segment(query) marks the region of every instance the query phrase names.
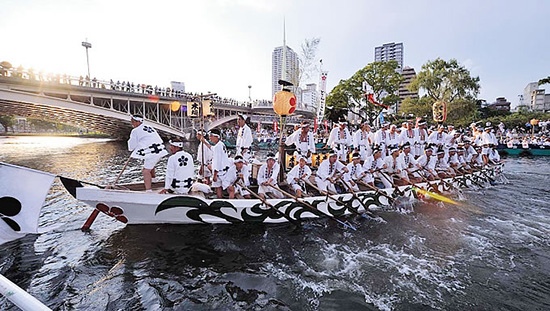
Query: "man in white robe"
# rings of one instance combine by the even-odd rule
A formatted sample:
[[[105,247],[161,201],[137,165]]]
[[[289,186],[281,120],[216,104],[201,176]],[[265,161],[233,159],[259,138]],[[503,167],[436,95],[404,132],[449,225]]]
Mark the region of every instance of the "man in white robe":
[[[155,176],[155,172],[154,167],[162,157],[168,154],[165,148],[163,141],[155,129],[149,126],[143,124],[143,117],[139,115],[133,115],[131,118],[133,129],[130,134],[130,137],[128,141],[128,150],[132,151],[131,156],[132,158],[143,159],[144,161],[142,172],[143,175],[146,192],[152,192],[151,187],[152,180]]]
[[[352,143],[352,138],[350,133],[347,127],[347,122],[342,120],[337,128],[333,128],[331,132],[327,143],[337,154],[340,161],[347,163],[348,151]]]
[[[418,139],[417,132],[416,130],[412,128],[412,123],[410,122],[405,122],[406,128],[402,130],[402,131],[399,136],[399,146],[403,146],[407,143],[411,146],[411,150],[410,152],[414,158],[417,154],[416,153],[416,148],[414,148],[418,143]]]
[[[374,186],[374,177],[381,177],[377,170],[384,168],[385,164],[382,157],[382,153],[380,148],[376,147],[372,150],[373,154],[369,157],[368,156],[366,160],[363,164],[363,169],[365,173],[363,180],[366,183],[371,184],[369,185]]]
[[[250,193],[241,186],[250,187],[250,176],[249,165],[246,164],[244,159],[241,155],[237,155],[234,159],[233,164],[228,170],[224,176],[222,182],[222,186],[223,190],[227,190],[230,199],[234,199],[238,195],[239,195],[247,199],[251,199]]]
[[[363,168],[361,164],[361,157],[359,153],[354,153],[352,156],[352,161],[346,167],[348,172],[344,174],[343,180],[347,183],[347,185],[353,189],[353,191],[358,191],[360,190],[357,183],[358,180],[362,180],[365,177],[366,173]]]
[[[213,172],[212,181],[212,186],[216,191],[218,198],[223,198],[222,184],[224,176],[227,172],[232,163],[227,153],[227,150],[225,145],[221,139],[221,133],[219,129],[212,129],[209,134],[210,138],[214,145],[212,149],[213,156],[212,163],[208,168]]]
[[[387,156],[388,138],[388,133],[387,131],[389,128],[390,123],[386,122],[382,124],[382,128],[376,131],[374,144],[380,148],[382,158],[384,158]]]
[[[418,124],[418,128],[415,129],[416,133],[416,137],[417,139],[415,143],[416,144],[411,147],[414,147],[415,151],[415,157],[419,157],[423,155],[424,155],[424,150],[427,144],[428,138],[428,134],[426,128],[426,122],[421,120]]]
[[[212,147],[206,140],[204,136],[205,132],[197,131],[197,138],[199,141],[199,145],[197,149],[197,159],[199,163],[199,175],[203,177],[206,184],[210,184],[211,183],[210,179],[212,175],[212,173],[208,167],[211,165],[213,156],[212,153]]]
[[[297,159],[301,156],[306,157],[307,163],[311,163],[311,155],[316,151],[314,135],[310,130],[310,123],[307,121],[303,121],[300,128],[295,131],[284,141],[287,146],[294,144],[296,149],[295,155]]]
[[[250,149],[253,142],[253,138],[251,129],[246,123],[248,117],[243,114],[239,114],[237,121],[239,128],[236,141],[236,151],[237,155],[242,155],[245,161],[249,160],[251,156],[251,152]]]
[[[257,179],[258,183],[258,193],[262,198],[266,199],[266,194],[270,194],[276,198],[283,198],[283,194],[274,188],[269,185],[278,187],[278,178],[280,170],[280,166],[275,155],[272,152],[267,155],[266,163],[263,164],[258,171]]]
[[[338,155],[334,150],[329,153],[329,158],[321,163],[318,168],[315,180],[318,188],[324,192],[328,191],[333,193],[337,193],[335,186],[337,176],[347,172],[347,168],[338,160]]]
[[[422,168],[422,172],[425,178],[429,180],[433,180],[437,178],[438,176],[437,172],[436,172],[435,168],[437,161],[437,156],[433,154],[433,149],[430,147],[426,147],[424,151],[424,155],[420,156],[417,161],[418,165]]]
[[[310,168],[307,164],[307,160],[304,156],[298,155],[298,165],[294,166],[287,175],[287,182],[294,191],[299,199],[307,192],[306,185],[304,180],[309,180],[310,176],[311,176],[312,172]]]
[[[168,193],[187,194],[190,190],[194,182],[195,169],[192,155],[183,150],[183,142],[177,139],[173,139],[168,142],[172,154],[168,159],[166,168],[165,183],[164,189],[159,191],[160,194]]]
[[[369,124],[365,122],[361,124],[361,128],[356,131],[353,135],[353,145],[355,149],[355,152],[359,153],[362,161],[365,161],[367,157],[372,154],[372,150],[371,146],[373,142],[369,139],[372,135]]]

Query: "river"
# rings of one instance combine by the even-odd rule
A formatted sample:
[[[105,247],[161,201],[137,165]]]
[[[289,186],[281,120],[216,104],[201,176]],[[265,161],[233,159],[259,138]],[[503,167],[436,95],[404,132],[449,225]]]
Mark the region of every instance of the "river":
[[[80,232],[80,228],[90,213],[91,208],[73,199],[56,180],[50,192],[40,218],[40,226],[57,226],[53,230],[0,245],[0,272],[55,310],[549,310],[550,304],[550,158],[514,158],[506,158],[505,175],[509,182],[478,190],[465,190],[462,207],[417,204],[413,213],[401,213],[390,210],[377,212],[385,221],[348,218],[359,230],[349,231],[326,219],[313,220],[298,229],[290,225],[152,225],[126,226],[100,214],[89,233]],[[107,140],[63,137],[0,137],[0,161],[11,163],[91,182],[104,184],[114,180],[128,157],[124,143]],[[140,180],[140,166],[131,164],[122,178],[122,182]],[[18,310],[4,298],[0,297],[0,310]],[[160,163],[161,174],[166,161]]]

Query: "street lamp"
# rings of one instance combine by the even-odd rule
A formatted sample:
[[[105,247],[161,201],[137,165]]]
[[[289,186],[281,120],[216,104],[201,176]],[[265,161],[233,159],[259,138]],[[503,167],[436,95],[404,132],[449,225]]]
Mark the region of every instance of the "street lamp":
[[[88,76],[91,80],[90,69],[89,62],[88,49],[92,47],[91,43],[87,42],[87,38],[86,37],[86,41],[82,42],[82,46],[85,47],[86,51],[87,65],[88,72]]]
[[[251,97],[251,90],[252,86],[250,85],[248,85],[249,93],[249,101],[252,102]]]

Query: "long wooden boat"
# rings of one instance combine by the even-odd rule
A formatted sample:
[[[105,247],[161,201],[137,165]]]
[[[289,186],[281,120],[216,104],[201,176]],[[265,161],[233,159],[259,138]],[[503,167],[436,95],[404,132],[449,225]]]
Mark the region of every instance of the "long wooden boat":
[[[334,196],[339,202],[325,196],[308,197],[303,199],[318,210],[313,210],[309,207],[291,198],[266,200],[280,212],[265,206],[259,199],[206,199],[200,196],[186,195],[148,193],[141,191],[106,189],[93,186],[84,186],[79,183],[64,183],[65,188],[79,200],[86,203],[95,209],[125,224],[229,224],[246,222],[267,223],[280,223],[290,221],[280,213],[283,213],[292,220],[304,220],[323,217],[330,215],[335,217],[351,214],[352,210],[347,205],[359,212],[365,212],[364,205],[373,210],[379,209],[390,204],[387,195],[393,198],[402,197],[418,197],[412,186],[382,189],[378,192],[372,191],[366,191],[356,192],[357,200],[351,193],[345,193]],[[463,188],[492,181],[502,172],[503,164],[499,164],[473,173],[446,179],[442,182],[434,181],[429,187],[425,182],[417,185],[428,190],[436,188],[444,193],[454,188]]]

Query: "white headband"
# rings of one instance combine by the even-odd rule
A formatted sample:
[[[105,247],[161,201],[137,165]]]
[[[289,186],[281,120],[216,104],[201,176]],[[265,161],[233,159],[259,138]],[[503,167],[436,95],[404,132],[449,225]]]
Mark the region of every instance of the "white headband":
[[[244,159],[242,158],[238,158],[240,159],[234,159],[234,163],[244,163]]]
[[[141,122],[143,122],[143,118],[141,117],[137,117],[132,115],[131,118],[136,121]]]
[[[174,142],[170,140],[169,139],[169,144],[170,144],[177,147],[183,148],[183,142]]]

